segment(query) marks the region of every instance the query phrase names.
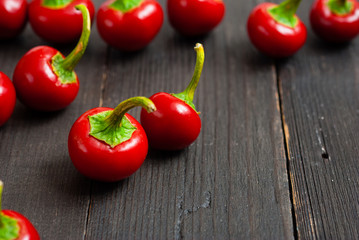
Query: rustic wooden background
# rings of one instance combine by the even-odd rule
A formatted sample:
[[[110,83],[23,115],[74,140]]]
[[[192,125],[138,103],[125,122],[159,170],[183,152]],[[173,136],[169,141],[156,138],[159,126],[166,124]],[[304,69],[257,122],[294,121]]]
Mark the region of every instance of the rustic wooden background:
[[[77,99],[67,109],[54,113],[42,113],[31,111],[18,102],[12,117],[0,130],[0,177],[5,183],[3,207],[21,212],[30,219],[44,239],[291,239],[359,239],[359,69],[359,39],[345,46],[332,46],[319,41],[313,34],[309,26],[308,17],[311,1],[303,1],[298,13],[308,27],[308,39],[306,45],[294,56],[286,60],[275,61],[258,53],[250,43],[246,33],[246,20],[252,8],[262,1],[225,0],[227,8],[225,19],[215,31],[202,39],[185,39],[174,32],[166,19],[159,35],[145,50],[132,54],[125,54],[108,47],[100,38],[94,25],[87,52],[76,69],[81,85]],[[195,143],[183,151],[171,152],[150,151],[144,164],[133,176],[117,183],[102,183],[90,180],[79,174],[70,161],[67,150],[67,137],[72,124],[83,112],[98,105],[113,107],[126,98],[141,95],[150,96],[158,91],[177,92],[183,90],[191,78],[195,62],[193,46],[197,41],[204,44],[206,55],[204,70],[196,95],[195,102],[203,123],[201,134]],[[0,42],[0,70],[11,77],[17,61],[33,46],[48,44],[36,36],[28,25],[24,33],[14,41]],[[55,46],[65,54],[70,52],[72,46]],[[130,111],[135,117],[139,118],[139,109]],[[102,1],[96,0],[97,10]],[[161,5],[165,8],[165,0],[160,0]]]

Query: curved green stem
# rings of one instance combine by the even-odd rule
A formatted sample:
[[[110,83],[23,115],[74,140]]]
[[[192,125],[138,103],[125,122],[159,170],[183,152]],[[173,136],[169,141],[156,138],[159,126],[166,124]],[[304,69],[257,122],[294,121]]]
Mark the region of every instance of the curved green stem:
[[[296,18],[295,14],[300,4],[301,0],[287,0],[276,6],[272,8],[268,9],[269,14],[278,22],[282,24],[293,28],[297,25],[298,21],[297,16]]]
[[[85,51],[88,44],[89,38],[91,31],[91,21],[89,12],[86,6],[82,4],[80,4],[74,7],[82,12],[83,20],[83,27],[81,36],[76,46],[70,54],[62,61],[61,65],[65,70],[69,71],[73,71],[75,67],[78,63],[82,57]]]
[[[104,111],[88,117],[90,125],[90,130],[89,134],[95,138],[106,143],[112,147],[112,148],[130,139],[131,139],[133,133],[137,128],[125,117],[125,113],[131,109],[137,106],[141,106],[147,110],[147,112],[152,112],[157,110],[154,104],[150,99],[143,97],[135,97],[126,100],[122,102],[113,110],[108,111]]]
[[[105,120],[107,123],[113,126],[117,126],[121,124],[122,119],[127,112],[131,109],[138,106],[144,107],[146,111],[150,113],[156,111],[156,108],[153,102],[149,99],[145,97],[134,97],[126,100],[120,103]]]
[[[184,101],[188,104],[194,109],[195,109],[193,102],[194,95],[199,82],[203,67],[205,57],[203,45],[199,43],[198,42],[194,48],[197,54],[195,70],[194,71],[193,76],[191,81],[187,87],[183,92],[176,94],[171,94],[174,96]]]
[[[190,101],[193,101],[194,95],[202,72],[204,61],[204,50],[202,44],[198,43],[197,43],[194,49],[196,49],[195,50],[197,54],[196,64],[194,72],[192,79],[190,83],[187,87],[184,92],[188,97],[187,99]]]

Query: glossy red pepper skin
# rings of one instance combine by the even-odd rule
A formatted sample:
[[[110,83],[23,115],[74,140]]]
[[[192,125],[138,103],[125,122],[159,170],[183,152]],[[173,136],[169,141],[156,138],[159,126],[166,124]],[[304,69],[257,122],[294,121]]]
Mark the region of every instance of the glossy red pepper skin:
[[[255,7],[250,14],[247,23],[247,29],[250,40],[257,49],[270,57],[279,58],[289,57],[298,51],[304,44],[307,37],[307,31],[305,26],[302,21],[298,18],[298,24],[294,28],[286,26],[278,22],[268,13],[268,9],[278,5],[271,3],[262,3]]]
[[[20,34],[24,28],[27,21],[27,0],[0,0],[0,39],[6,39],[13,38]]]
[[[141,114],[141,123],[146,132],[150,146],[156,149],[167,150],[179,150],[188,146],[196,140],[201,130],[201,120],[198,113],[184,101],[167,93],[159,92],[149,98],[156,105],[157,111],[149,113],[142,109]]]
[[[69,105],[76,97],[79,89],[79,82],[76,74],[76,82],[67,84],[62,84],[57,76],[52,69],[51,62],[52,57],[58,53],[58,50],[47,46],[39,46],[30,50],[21,58],[16,67],[13,76],[13,81],[19,100],[25,105],[33,109],[43,111],[54,111],[62,109]]]
[[[130,139],[112,148],[108,144],[89,135],[90,131],[90,125],[88,117],[104,111],[113,110],[112,108],[108,108],[98,107],[90,110],[81,115],[74,123],[70,131],[68,139],[68,148],[71,160],[79,172],[92,179],[107,182],[112,182],[121,180],[130,176],[141,166],[145,159],[148,151],[148,141],[145,132],[140,123],[127,113],[125,115],[130,122],[137,128],[133,133]]]
[[[342,42],[347,42],[351,40],[356,37],[359,33],[359,5],[358,1],[352,0],[346,0],[353,3],[353,8],[351,12],[347,14],[342,15],[338,15],[332,12],[327,5],[328,0],[316,0],[313,4],[310,13],[310,20],[311,26],[316,35],[322,39],[331,42],[341,43]]]
[[[76,10],[75,6],[79,4],[84,4],[88,8],[90,15],[92,21],[94,17],[95,9],[93,3],[89,0],[74,0],[64,7],[56,8],[52,8],[46,7],[42,5],[42,0],[33,0],[29,5],[28,16],[29,14],[29,21],[32,27],[36,34],[45,40],[50,42],[57,43],[68,43],[76,41],[80,37],[82,29],[82,24],[83,20],[82,17],[81,12]]]
[[[167,0],[167,10],[170,23],[174,29],[175,29],[180,33],[187,36],[196,36],[203,35],[213,30],[222,20],[225,14],[225,6],[222,0]]]
[[[16,100],[16,94],[15,89],[12,82],[11,81],[4,73],[0,72],[0,126],[2,126],[11,116],[13,112],[15,106]]]
[[[17,240],[40,240],[40,237],[36,229],[35,228],[28,219],[21,214],[11,210],[2,210],[1,213],[4,214],[4,215],[16,220],[20,229],[18,238],[15,239]]]
[[[138,6],[125,13],[114,9],[109,6],[115,0],[109,0],[102,4],[97,14],[97,28],[100,35],[104,41],[113,47],[123,51],[136,51],[141,49],[148,45],[153,40],[160,30],[163,23],[164,16],[162,8],[158,2],[154,0],[145,0]]]

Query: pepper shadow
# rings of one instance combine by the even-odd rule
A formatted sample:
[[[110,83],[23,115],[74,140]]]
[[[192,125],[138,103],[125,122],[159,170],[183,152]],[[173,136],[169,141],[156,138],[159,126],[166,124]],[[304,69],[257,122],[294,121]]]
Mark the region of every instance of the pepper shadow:
[[[180,150],[171,151],[167,150],[160,150],[149,147],[148,153],[145,161],[146,164],[146,160],[152,164],[156,165],[160,165],[164,163],[168,163],[179,160],[180,159],[184,157],[187,153],[187,148]]]
[[[324,54],[333,54],[347,50],[350,46],[351,45],[351,41],[347,42],[339,43],[328,42],[317,37],[313,35],[309,40],[307,44],[308,44],[309,48],[315,52],[321,53]]]
[[[73,198],[94,196],[98,198],[104,196],[109,193],[110,195],[113,191],[117,191],[127,184],[128,179],[123,180],[115,182],[104,182],[91,179],[85,176],[78,171],[71,162],[72,161],[66,150],[66,153],[48,158],[48,160],[42,162],[41,166],[43,174],[41,176],[43,183],[47,185],[46,188],[55,189],[57,193],[65,194],[68,196]]]
[[[95,199],[101,198],[105,198],[106,196],[106,194],[110,194],[114,191],[118,191],[122,192],[124,190],[122,190],[128,183],[129,179],[127,178],[122,180],[114,182],[105,182],[94,180],[92,180],[91,195],[92,196],[97,198]]]
[[[0,39],[0,50],[1,52],[6,49],[15,47],[21,45],[24,41],[24,40],[21,36],[17,36],[14,38],[4,39]]]
[[[11,121],[15,123],[22,124],[24,123],[24,119],[26,119],[26,125],[33,126],[43,125],[43,124],[51,122],[53,120],[55,120],[66,113],[69,110],[66,108],[56,111],[46,112],[34,110],[25,106],[21,102],[17,101],[16,104],[14,111],[11,117]]]
[[[54,152],[43,159],[39,159],[40,163],[40,173],[42,184],[45,189],[52,189],[53,194],[60,195],[65,195],[71,198],[69,199],[85,196],[89,196],[91,191],[91,180],[79,173],[73,165],[69,156],[67,152],[64,151],[59,155]]]

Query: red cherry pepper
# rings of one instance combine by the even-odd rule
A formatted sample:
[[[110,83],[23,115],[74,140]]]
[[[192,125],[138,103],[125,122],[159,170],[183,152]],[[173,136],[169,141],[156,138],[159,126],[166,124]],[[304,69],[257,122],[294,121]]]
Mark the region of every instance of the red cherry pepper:
[[[81,37],[76,47],[66,58],[57,50],[51,47],[45,46],[39,46],[32,49],[23,56],[18,63],[15,69],[13,77],[13,81],[19,100],[25,105],[31,108],[42,111],[54,111],[62,109],[69,105],[75,98],[79,89],[79,81],[74,69],[84,53],[87,46],[90,33],[90,24],[89,13],[87,9],[84,5],[75,6],[83,13],[83,29]]]
[[[359,33],[359,5],[358,1],[354,0],[318,0],[313,3],[310,14],[310,21],[312,28],[316,35],[324,40],[331,42],[335,42],[339,43],[343,42],[347,42],[351,40],[356,37]]]
[[[303,46],[306,40],[307,35],[307,31],[305,26],[299,18],[295,14],[301,0],[287,0],[278,5],[271,3],[264,3],[260,4],[253,9],[247,21],[247,29],[250,40],[257,49],[268,56],[279,58],[291,56]]]
[[[12,38],[20,34],[24,27],[26,23],[27,17],[27,4],[26,0],[0,0],[0,39],[5,39]]]
[[[103,40],[113,47],[123,51],[135,51],[143,48],[149,44],[157,34],[159,32],[162,25],[164,16],[163,11],[159,3],[154,0],[109,0],[102,4],[97,14],[97,28]]]
[[[170,23],[178,32],[184,35],[191,36],[196,36],[205,34],[213,30],[222,20],[224,16],[225,12],[225,6],[222,0],[167,0],[167,10]]]
[[[142,164],[146,157],[148,150],[148,141],[144,130],[140,124],[130,115],[126,113],[129,109],[140,105],[150,112],[155,111],[156,108],[152,101],[144,97],[135,97],[124,101],[118,105],[115,109],[102,107],[91,109],[80,116],[73,125],[69,134],[68,141],[68,148],[70,157],[74,165],[80,173],[92,179],[109,182],[119,181],[132,175]]]
[[[0,72],[0,126],[2,126],[9,119],[13,112],[15,106],[16,100],[16,96],[15,89],[11,81],[4,73]]]
[[[80,37],[82,30],[82,17],[80,12],[75,10],[75,6],[82,4],[86,6],[89,12],[91,20],[93,19],[95,10],[93,3],[89,0],[33,0],[29,5],[28,15],[29,13],[29,21],[36,34],[47,41],[57,43],[67,43],[75,41]]]
[[[202,44],[196,44],[195,48],[197,55],[196,65],[192,80],[184,92],[177,94],[170,94],[162,92],[155,94],[149,98],[156,104],[157,111],[151,113],[147,113],[142,110],[141,115],[141,123],[148,137],[150,146],[157,149],[168,150],[179,150],[188,146],[196,140],[200,132],[201,126],[201,119],[193,104],[193,97],[199,81],[203,66],[204,60],[204,52]]]
[[[0,239],[3,240],[40,240],[39,234],[29,220],[21,214],[11,210],[1,210],[1,197],[3,188],[3,184],[0,180]]]

